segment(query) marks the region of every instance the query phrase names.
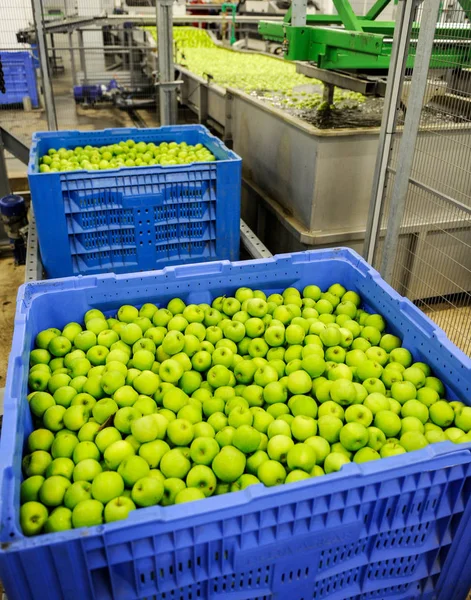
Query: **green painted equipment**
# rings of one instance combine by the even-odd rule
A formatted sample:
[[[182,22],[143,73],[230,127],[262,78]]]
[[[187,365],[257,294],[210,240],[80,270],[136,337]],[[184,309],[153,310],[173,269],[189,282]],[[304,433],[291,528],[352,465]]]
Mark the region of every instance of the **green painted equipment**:
[[[354,12],[349,0],[333,0],[338,15],[301,15],[302,26],[293,18],[294,4],[287,13],[283,22],[263,21],[259,22],[259,33],[266,39],[282,44],[284,57],[289,60],[314,62],[320,68],[328,70],[382,71],[389,69],[395,22],[376,20],[391,0],[377,0],[365,16],[357,16]],[[471,0],[459,0],[468,21],[467,28],[460,24],[459,28],[452,23],[437,26],[435,36],[437,41],[443,40],[443,44],[435,44],[430,68],[439,68],[445,63],[454,63],[460,66],[469,66],[471,62],[471,27],[468,22],[471,18]],[[415,45],[411,44],[407,65],[413,68],[415,53]],[[420,25],[414,24],[411,38],[416,40]],[[454,40],[450,44],[450,37]]]

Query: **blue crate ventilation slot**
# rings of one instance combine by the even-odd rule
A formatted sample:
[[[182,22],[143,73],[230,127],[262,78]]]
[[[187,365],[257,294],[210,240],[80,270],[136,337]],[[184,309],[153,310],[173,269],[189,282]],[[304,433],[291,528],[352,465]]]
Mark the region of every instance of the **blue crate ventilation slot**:
[[[28,538],[22,535],[18,522],[22,448],[33,426],[26,399],[29,357],[37,333],[42,329],[81,320],[85,311],[95,306],[111,316],[122,304],[156,303],[164,307],[172,297],[181,297],[187,304],[206,302],[224,294],[232,295],[239,286],[248,286],[272,294],[291,286],[300,289],[313,282],[324,289],[337,281],[360,293],[369,312],[381,312],[387,320],[389,332],[400,336],[417,361],[426,361],[447,386],[447,397],[471,404],[471,361],[450,343],[440,329],[407,300],[398,295],[354,252],[345,248],[276,256],[271,259],[233,263],[227,261],[177,266],[150,273],[80,277],[27,284],[20,289],[5,394],[5,409],[0,449],[0,577],[10,600],[173,600],[464,600],[471,585],[471,444],[455,445],[448,441],[411,453],[358,465],[350,462],[338,473],[272,488],[256,485],[241,491],[182,505],[152,507],[131,512],[127,520],[100,526]],[[179,252],[179,244],[166,240],[161,247],[163,253]],[[132,261],[136,247],[118,259]],[[96,252],[84,255],[100,261],[100,251]],[[171,220],[180,216],[172,204]],[[103,207],[99,223],[107,223]],[[208,251],[203,240],[200,252]]]
[[[90,132],[53,132],[37,133],[33,137],[28,173],[43,263],[49,277],[60,277],[81,274],[142,271],[183,263],[238,258],[240,206],[241,160],[203,127],[193,125],[140,130],[136,129],[118,129]],[[215,162],[169,167],[156,166],[125,168],[103,171],[82,171],[59,173],[38,173],[39,158],[51,148],[112,144],[129,138],[143,142],[185,141],[189,144],[203,143],[218,158]]]
[[[2,63],[6,92],[5,94],[0,93],[0,105],[6,105],[22,103],[25,97],[29,97],[34,108],[39,106],[38,94],[37,90],[35,74],[35,68],[31,53],[26,51],[0,51],[0,59]]]

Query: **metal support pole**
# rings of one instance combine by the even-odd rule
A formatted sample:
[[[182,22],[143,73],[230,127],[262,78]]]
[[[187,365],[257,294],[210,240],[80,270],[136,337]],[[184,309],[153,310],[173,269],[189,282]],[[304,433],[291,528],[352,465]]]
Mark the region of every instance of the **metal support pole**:
[[[335,86],[332,84],[328,83],[324,83],[323,96],[323,102],[327,102],[329,107],[333,104]]]
[[[6,196],[11,193],[6,165],[4,142],[0,131],[0,197]]]
[[[85,54],[84,45],[83,32],[80,28],[77,31],[79,47],[80,66],[83,76],[82,85],[86,85],[87,81],[86,61]]]
[[[307,4],[307,0],[293,0],[292,2],[291,25],[295,27],[304,27],[306,24]]]
[[[363,253],[364,258],[371,264],[373,264],[380,229],[388,164],[395,130],[406,66],[411,29],[414,19],[417,0],[400,0],[398,6],[398,13],[395,27],[389,71],[388,75],[381,128],[372,189]]]
[[[43,20],[43,13],[42,0],[32,0],[32,4],[33,16],[36,34],[43,90],[48,127],[49,130],[57,130],[57,120],[52,86],[50,72],[50,67],[48,57],[47,43]]]
[[[428,72],[434,41],[434,37],[440,0],[429,0],[423,10],[417,47],[414,63],[414,68],[408,108],[404,125],[404,130],[399,149],[396,173],[391,199],[391,203],[383,252],[381,271],[382,276],[388,283],[392,282],[393,273],[397,250],[399,233],[404,214],[415,150],[416,141],[420,123],[423,100],[427,85]]]
[[[72,76],[73,85],[76,86],[77,84],[77,75],[75,59],[75,54],[73,46],[73,42],[72,35],[73,37],[73,32],[71,29],[68,33],[68,39],[70,55],[71,66]]]
[[[173,4],[173,0],[156,0],[156,11],[157,29],[159,80],[159,91],[160,119],[161,125],[177,124],[177,104],[175,78],[173,58],[173,15],[172,10]]]

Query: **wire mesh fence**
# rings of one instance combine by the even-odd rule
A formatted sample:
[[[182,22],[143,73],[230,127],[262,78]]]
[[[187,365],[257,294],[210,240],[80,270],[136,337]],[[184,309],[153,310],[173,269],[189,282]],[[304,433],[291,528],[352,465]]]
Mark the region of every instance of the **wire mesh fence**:
[[[471,354],[471,86],[471,39],[470,14],[466,4],[450,1],[442,4],[437,13],[435,30],[429,33],[434,36],[431,58],[428,62],[427,79],[420,115],[420,126],[415,145],[412,165],[398,238],[391,283],[398,291],[412,300],[444,329],[450,338],[466,353]],[[402,93],[402,109],[398,114],[389,161],[385,191],[382,221],[383,236],[388,227],[392,206],[395,201],[394,190],[399,153],[404,150],[409,132],[404,129],[414,71],[408,67]],[[383,245],[381,237],[375,253],[374,263],[377,268],[384,267]],[[414,26],[407,50],[410,56],[416,52],[418,26]],[[427,6],[425,2],[417,9],[416,24],[420,24]]]

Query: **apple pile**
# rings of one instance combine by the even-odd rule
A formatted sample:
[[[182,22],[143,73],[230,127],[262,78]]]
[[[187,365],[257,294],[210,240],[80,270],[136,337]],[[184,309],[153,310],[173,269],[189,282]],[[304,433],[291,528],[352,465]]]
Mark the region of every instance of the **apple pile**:
[[[129,139],[115,144],[98,147],[89,145],[72,149],[61,148],[57,150],[52,148],[40,158],[39,169],[40,173],[81,170],[103,170],[130,167],[157,165],[167,166],[212,161],[216,160],[215,156],[205,147],[200,143],[191,146],[185,142],[163,142],[158,145],[152,143],[139,142]]]
[[[424,362],[416,362],[397,336],[387,332],[384,317],[361,310],[361,296],[336,282],[323,293],[317,285],[308,285],[301,292],[292,287],[270,295],[244,287],[237,289],[233,297],[217,297],[209,304],[188,304],[176,297],[163,308],[149,303],[139,308],[125,304],[109,319],[97,308],[85,313],[83,326],[73,321],[61,329],[49,328],[38,333],[30,358],[28,399],[34,427],[26,442],[21,489],[20,522],[25,535],[91,526],[126,518],[131,510],[156,505],[169,506],[242,489],[255,484],[273,486],[333,473],[352,460],[357,463],[395,456],[441,441],[471,442],[471,408],[458,401],[446,402],[444,385]]]
[[[310,109],[323,110],[323,85],[321,81],[297,73],[295,64],[269,56],[252,52],[238,52],[223,48],[214,43],[207,31],[195,27],[173,27],[173,35],[177,50],[175,61],[197,75],[204,78],[209,74],[213,76],[213,81],[219,85],[236,88],[249,93],[260,93],[262,99],[271,100],[273,106],[303,110]],[[334,98],[334,106],[342,107],[355,107],[366,100],[363,95],[335,87]],[[145,27],[156,39],[157,39],[156,27]]]

